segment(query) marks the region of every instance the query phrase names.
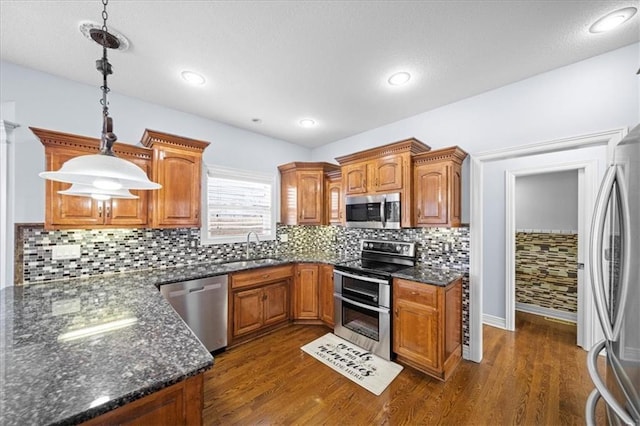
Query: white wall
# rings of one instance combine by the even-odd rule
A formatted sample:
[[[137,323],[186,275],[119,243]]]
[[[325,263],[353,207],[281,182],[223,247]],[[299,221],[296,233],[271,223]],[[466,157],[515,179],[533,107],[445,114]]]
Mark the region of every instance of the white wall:
[[[576,170],[523,176],[516,177],[515,195],[516,229],[532,229],[574,231],[578,231],[578,174]]]
[[[334,161],[335,157],[414,136],[434,148],[458,145],[471,154],[489,150],[597,132],[617,128],[633,126],[640,121],[640,78],[635,74],[639,66],[640,42],[485,93],[319,147],[312,151],[313,161]]]
[[[37,127],[98,138],[101,130],[101,114],[99,80],[95,86],[85,85],[0,60],[0,101],[15,101],[15,120],[21,127],[15,130],[15,177],[17,196],[15,202],[15,222],[44,222],[44,180],[38,177],[38,173],[44,169],[44,148],[28,127]],[[157,130],[212,142],[203,154],[205,163],[277,174],[277,165],[292,161],[310,161],[311,151],[306,148],[185,113],[117,94],[113,92],[109,95],[110,113],[114,120],[114,130],[120,142],[138,144],[145,128]]]

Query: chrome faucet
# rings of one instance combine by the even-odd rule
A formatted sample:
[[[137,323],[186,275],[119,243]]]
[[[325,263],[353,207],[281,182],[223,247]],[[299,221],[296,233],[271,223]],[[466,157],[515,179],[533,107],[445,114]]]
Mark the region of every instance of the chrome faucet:
[[[245,258],[248,259],[250,258],[250,238],[251,234],[254,234],[258,243],[260,242],[259,237],[257,233],[253,231],[250,231],[247,235],[246,245],[246,249]]]

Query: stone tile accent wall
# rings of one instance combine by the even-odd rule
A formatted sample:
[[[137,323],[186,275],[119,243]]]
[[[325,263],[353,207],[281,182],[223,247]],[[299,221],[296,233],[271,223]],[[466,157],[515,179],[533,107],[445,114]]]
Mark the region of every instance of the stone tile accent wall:
[[[516,301],[547,308],[573,313],[577,313],[577,248],[578,238],[577,234],[533,232],[516,232]]]
[[[112,273],[191,264],[209,261],[238,259],[244,256],[246,245],[241,243],[200,246],[200,231],[196,229],[126,229],[45,231],[42,225],[26,224],[18,226],[16,234],[21,236],[22,250],[16,250],[16,259],[22,258],[21,264],[16,266],[16,271],[22,271],[22,277],[16,277],[17,284]],[[469,341],[469,228],[415,228],[395,230],[356,229],[337,226],[292,226],[278,225],[277,230],[278,241],[287,233],[288,242],[263,241],[257,244],[252,240],[252,254],[256,257],[270,257],[322,252],[327,253],[332,252],[344,258],[358,258],[361,239],[403,240],[417,243],[417,261],[430,267],[455,269],[463,272],[463,342],[466,347]],[[53,245],[77,244],[81,246],[81,257],[77,259],[52,260]]]

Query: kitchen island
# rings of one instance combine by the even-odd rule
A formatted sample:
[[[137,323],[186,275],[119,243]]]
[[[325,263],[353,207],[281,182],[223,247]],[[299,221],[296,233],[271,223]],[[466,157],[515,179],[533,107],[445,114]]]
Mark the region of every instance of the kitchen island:
[[[213,365],[213,358],[152,284],[145,279],[145,273],[141,272],[67,280],[5,288],[0,293],[0,365],[2,380],[0,387],[0,423],[4,425],[47,424],[75,424],[91,419],[174,385],[194,379]],[[187,395],[180,403],[193,403],[191,395]],[[199,413],[202,408],[202,389],[200,385],[199,406]]]

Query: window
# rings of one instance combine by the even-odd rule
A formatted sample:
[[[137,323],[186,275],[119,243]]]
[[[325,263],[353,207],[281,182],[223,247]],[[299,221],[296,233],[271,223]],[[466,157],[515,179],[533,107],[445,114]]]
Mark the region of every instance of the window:
[[[247,234],[252,231],[257,233],[261,241],[275,239],[275,176],[248,171],[225,168],[217,166],[207,166],[206,202],[202,204],[207,207],[203,215],[205,222],[202,231],[202,243],[207,244],[241,242],[246,240]]]

